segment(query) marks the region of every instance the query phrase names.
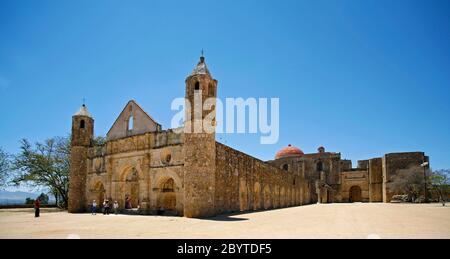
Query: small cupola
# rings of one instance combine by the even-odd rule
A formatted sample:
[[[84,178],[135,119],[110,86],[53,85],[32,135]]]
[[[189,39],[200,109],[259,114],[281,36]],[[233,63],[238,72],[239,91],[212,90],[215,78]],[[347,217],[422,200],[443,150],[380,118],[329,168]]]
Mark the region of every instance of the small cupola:
[[[87,117],[92,118],[92,116],[89,112],[85,104],[83,104],[80,108],[73,116],[83,116]]]
[[[211,76],[211,75],[209,71],[205,62],[205,58],[202,53],[200,60],[192,72],[190,76],[199,75],[207,75]]]

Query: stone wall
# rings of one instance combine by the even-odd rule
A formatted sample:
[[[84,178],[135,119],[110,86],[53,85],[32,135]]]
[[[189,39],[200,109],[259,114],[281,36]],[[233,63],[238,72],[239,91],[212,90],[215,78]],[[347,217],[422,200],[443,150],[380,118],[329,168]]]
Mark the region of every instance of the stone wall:
[[[215,178],[216,158],[215,151],[216,147],[215,142],[214,135],[205,133],[203,134],[195,134],[185,134],[185,153],[184,176],[185,181],[184,190],[184,215],[187,217],[202,218],[215,215]]]
[[[154,214],[161,210],[169,211],[173,215],[192,217],[203,217],[232,212],[269,209],[313,203],[317,202],[316,182],[324,179],[331,188],[321,196],[326,197],[325,202],[341,202],[356,201],[371,202],[390,201],[391,194],[387,185],[388,181],[398,170],[419,165],[429,159],[421,152],[387,154],[382,158],[358,161],[358,169],[351,169],[351,160],[340,160],[340,153],[327,153],[307,154],[302,157],[289,157],[265,162],[214,141],[214,134],[190,134],[186,145],[186,134],[171,130],[141,134],[109,141],[104,146],[90,147],[91,121],[85,122],[86,130],[80,131],[75,127],[81,122],[77,121],[72,122],[75,126],[71,160],[69,212],[85,211],[94,198],[100,205],[105,197],[118,201],[121,209],[125,207],[125,197],[130,196],[134,207],[140,206],[142,211],[149,214]],[[317,171],[320,163],[321,173]]]
[[[362,170],[356,169],[358,170],[354,170],[341,173],[342,183],[340,187],[341,191],[340,191],[342,198],[342,202],[351,202],[351,193],[356,187],[360,192],[360,199],[353,200],[354,203],[355,201],[368,202],[369,200],[369,193],[368,174],[367,170]]]
[[[393,176],[397,174],[398,170],[402,169],[406,169],[413,166],[419,166],[423,163],[429,161],[428,157],[422,152],[407,152],[403,153],[394,153],[386,154],[382,159],[383,183],[383,202],[390,202],[393,195],[397,194],[391,191],[390,191],[388,182],[391,182]]]
[[[382,162],[382,158],[373,158],[375,159],[370,159],[368,164],[369,174],[369,201],[372,202],[382,202],[383,200],[383,196],[382,192],[383,184]]]
[[[123,138],[106,142],[106,149],[104,154],[98,152],[98,149],[92,148],[90,152],[91,157],[114,154],[134,151],[138,151],[161,147],[173,145],[178,145],[184,143],[184,133],[178,133],[179,129],[174,130],[170,129],[164,131],[147,133]]]
[[[369,160],[359,160],[358,163],[358,167],[356,168],[361,169],[367,169],[369,164]]]
[[[70,161],[71,165],[70,170],[69,198],[68,203],[68,211],[71,213],[77,213],[86,211],[86,207],[84,206],[86,202],[85,190],[86,188],[86,172],[87,168],[86,163],[87,159],[87,147],[75,146],[71,148],[71,156]]]
[[[90,147],[88,154],[87,165],[86,194],[87,199],[83,205],[87,208],[94,198],[100,204],[107,198],[118,201],[120,210],[125,208],[125,197],[130,197],[132,205],[135,209],[138,205],[143,213],[155,214],[158,210],[163,209],[175,215],[183,215],[184,194],[183,190],[184,142],[184,134],[175,132],[171,130],[143,134],[106,142],[105,146],[99,147]]]
[[[347,159],[342,159],[340,163],[341,163],[341,170],[344,171],[350,171],[352,168],[352,161]]]
[[[220,143],[216,143],[216,174],[215,197],[216,214],[254,210],[269,209],[292,206],[296,206],[309,203],[309,185],[304,179],[299,171],[293,172],[283,170]]]

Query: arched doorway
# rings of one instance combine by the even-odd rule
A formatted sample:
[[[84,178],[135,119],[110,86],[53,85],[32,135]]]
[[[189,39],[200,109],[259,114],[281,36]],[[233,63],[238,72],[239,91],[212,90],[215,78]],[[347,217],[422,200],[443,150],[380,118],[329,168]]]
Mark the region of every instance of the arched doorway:
[[[279,187],[276,185],[273,189],[273,196],[272,194],[273,200],[273,208],[278,208],[279,206],[280,201],[279,200]]]
[[[282,187],[279,195],[280,199],[279,198],[280,202],[280,207],[285,207],[286,205],[285,189],[286,188]]]
[[[247,195],[247,186],[245,180],[241,180],[240,183],[239,190],[240,196],[239,194],[240,207],[240,211],[244,211],[248,210]]]
[[[165,178],[160,181],[159,186],[159,190],[157,198],[157,202],[158,212],[161,214],[172,214],[176,215],[177,213],[176,204],[177,206],[176,195],[176,191],[177,189],[174,180],[171,178]]]
[[[134,167],[132,168],[131,168],[125,172],[122,178],[123,184],[123,188],[125,209],[137,208],[139,205],[139,185],[138,172]]]
[[[286,206],[289,207],[291,206],[291,189],[288,187],[286,191]]]
[[[296,193],[294,188],[292,188],[291,193],[291,206],[293,206],[297,205],[296,202]]]
[[[253,197],[254,195],[253,209],[255,210],[259,210],[261,206],[261,190],[260,185],[257,181],[254,186],[254,192]]]
[[[358,186],[353,186],[350,188],[349,195],[349,202],[361,202],[362,200],[362,192],[360,187]]]
[[[264,209],[270,209],[272,206],[271,196],[271,192],[269,186],[265,186],[264,189]]]
[[[300,189],[299,194],[299,205],[303,205],[305,203],[304,198],[305,200],[304,195],[305,189],[305,185],[302,185],[304,186]]]
[[[92,200],[96,200],[96,203],[100,205],[102,204],[105,198],[105,193],[106,191],[102,182],[98,181],[93,187],[92,192],[93,195]],[[88,201],[91,202],[93,201]]]

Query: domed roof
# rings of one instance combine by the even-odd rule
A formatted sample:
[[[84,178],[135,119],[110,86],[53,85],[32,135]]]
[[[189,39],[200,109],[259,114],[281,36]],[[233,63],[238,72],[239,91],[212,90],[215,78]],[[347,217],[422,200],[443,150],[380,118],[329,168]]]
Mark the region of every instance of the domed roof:
[[[89,112],[85,104],[83,104],[81,108],[73,115],[76,116],[84,116],[92,118],[92,116]]]
[[[300,149],[289,144],[288,147],[283,148],[276,153],[275,159],[283,158],[288,157],[302,157],[304,154],[304,152]]]
[[[191,76],[196,75],[211,75],[209,71],[205,62],[205,59],[203,55],[200,58],[200,60],[197,65],[194,69],[191,74]]]

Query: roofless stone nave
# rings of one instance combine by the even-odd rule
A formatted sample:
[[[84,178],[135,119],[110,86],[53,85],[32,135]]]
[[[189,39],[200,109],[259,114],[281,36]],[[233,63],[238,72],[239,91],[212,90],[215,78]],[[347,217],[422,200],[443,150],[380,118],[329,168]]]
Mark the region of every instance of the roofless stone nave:
[[[106,198],[118,201],[121,209],[125,209],[125,199],[129,199],[133,208],[139,207],[139,213],[146,214],[160,213],[190,217],[206,217],[224,213],[254,210],[270,209],[315,203],[350,202],[389,202],[393,194],[386,185],[398,170],[420,165],[429,159],[423,152],[397,153],[386,154],[382,157],[359,161],[357,168],[352,168],[351,160],[343,160],[340,153],[328,152],[321,146],[316,153],[305,154],[300,149],[290,145],[282,150],[278,151],[274,160],[265,162],[220,143],[215,140],[215,133],[177,133],[170,129],[166,131],[134,101],[129,101],[107,134],[107,142],[102,146],[93,146],[94,128],[94,120],[84,104],[72,118],[72,145],[69,192],[69,212],[74,213],[88,211],[90,201],[95,200],[100,203]],[[210,97],[216,97],[218,80],[213,79],[206,65],[203,56],[193,71],[186,79],[186,99],[193,103],[194,93],[201,91],[203,101]],[[190,127],[197,122],[193,119],[185,123],[185,127]]]

